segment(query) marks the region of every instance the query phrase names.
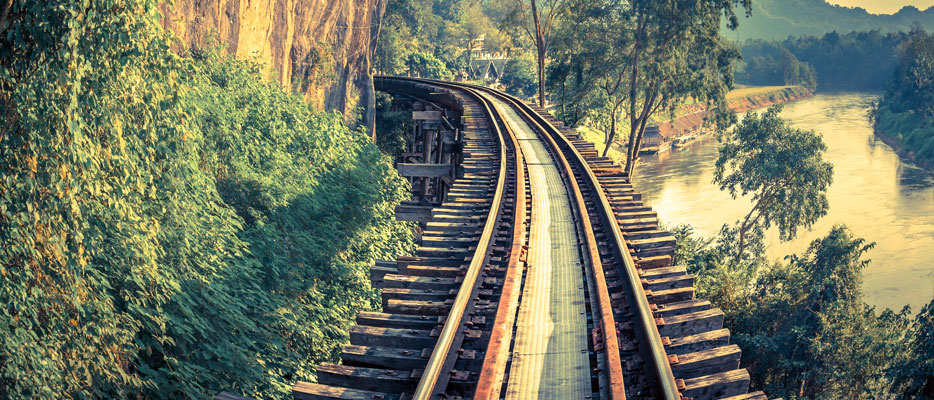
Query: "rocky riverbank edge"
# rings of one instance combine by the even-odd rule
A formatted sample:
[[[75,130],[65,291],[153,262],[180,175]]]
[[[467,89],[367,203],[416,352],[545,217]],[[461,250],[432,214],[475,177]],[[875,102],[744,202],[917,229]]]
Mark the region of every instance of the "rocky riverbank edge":
[[[749,94],[727,99],[728,107],[739,114],[749,111],[763,108],[778,104],[787,103],[813,96],[812,92],[803,87],[797,86],[788,86],[769,91]],[[663,136],[671,138],[698,133],[707,133],[712,129],[706,121],[707,111],[700,103],[682,107],[682,116],[659,124],[659,129]]]
[[[814,96],[814,94],[805,88],[798,86],[793,86],[769,92],[744,96],[740,98],[728,101],[729,107],[737,113],[743,113],[752,110],[768,107],[773,105],[787,103]]]

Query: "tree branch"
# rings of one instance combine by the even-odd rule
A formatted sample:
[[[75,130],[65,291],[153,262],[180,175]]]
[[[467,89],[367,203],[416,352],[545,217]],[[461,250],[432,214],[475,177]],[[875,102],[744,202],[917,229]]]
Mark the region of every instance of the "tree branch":
[[[6,24],[7,24],[9,13],[12,7],[13,0],[0,0],[4,2],[0,8],[0,33],[4,32],[7,28]]]

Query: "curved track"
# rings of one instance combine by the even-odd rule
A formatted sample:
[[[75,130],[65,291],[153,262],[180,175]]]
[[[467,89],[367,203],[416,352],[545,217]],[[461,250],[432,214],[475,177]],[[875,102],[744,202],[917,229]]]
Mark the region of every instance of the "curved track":
[[[322,364],[318,370],[319,383],[298,383],[293,390],[295,399],[580,398],[696,398],[765,399],[760,393],[747,394],[749,376],[739,365],[739,348],[728,344],[729,332],[722,328],[723,313],[693,296],[693,278],[681,268],[671,266],[675,238],[659,228],[656,214],[642,202],[618,167],[543,111],[508,95],[484,87],[418,79],[378,77],[379,89],[427,99],[437,92],[449,93],[463,128],[464,169],[441,206],[434,209],[416,256],[377,264],[372,271],[374,285],[382,289],[383,313],[360,313],[342,353],[343,364]]]

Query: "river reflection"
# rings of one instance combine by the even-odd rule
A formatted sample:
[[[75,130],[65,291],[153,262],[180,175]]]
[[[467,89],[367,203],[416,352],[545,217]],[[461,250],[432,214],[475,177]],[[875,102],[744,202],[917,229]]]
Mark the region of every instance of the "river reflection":
[[[835,94],[817,96],[785,105],[783,115],[794,127],[815,130],[823,135],[828,148],[825,158],[834,164],[834,181],[828,192],[830,211],[809,231],[799,231],[799,238],[789,242],[780,242],[775,231],[768,234],[769,257],[774,259],[804,251],[812,240],[827,234],[834,224],[844,223],[858,236],[877,244],[867,255],[873,261],[864,272],[864,290],[869,303],[898,310],[908,303],[915,312],[934,297],[934,178],[930,173],[901,162],[891,148],[875,138],[866,117],[867,109],[876,96],[864,94]],[[666,224],[687,223],[693,225],[699,234],[709,236],[716,234],[724,223],[735,221],[745,215],[751,206],[748,199],[732,199],[711,182],[719,143],[714,139],[657,156],[646,157],[637,170],[636,185]]]

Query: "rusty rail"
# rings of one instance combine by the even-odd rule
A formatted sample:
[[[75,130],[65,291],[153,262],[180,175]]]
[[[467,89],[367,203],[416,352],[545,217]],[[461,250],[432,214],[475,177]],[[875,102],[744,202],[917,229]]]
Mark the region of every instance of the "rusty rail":
[[[630,297],[637,309],[638,326],[647,345],[648,359],[664,399],[669,400],[680,400],[681,396],[650,306],[628,246],[604,192],[600,188],[600,183],[584,158],[566,138],[551,124],[521,100],[503,93],[482,87],[481,90],[508,102],[521,113],[528,123],[533,124],[540,129],[559,155],[569,175],[571,175],[570,166],[566,161],[565,152],[574,158],[586,175],[594,193],[600,200],[599,208],[601,215],[610,226],[615,243],[613,247],[625,264],[626,280],[630,290]],[[603,311],[604,334],[613,333],[613,341],[616,341],[615,328],[611,323],[613,314],[609,311]],[[610,304],[605,281],[602,281],[602,289],[598,285],[601,306]],[[580,189],[575,180],[571,179],[579,207],[584,207]],[[563,141],[565,149],[560,148],[556,140]],[[589,239],[593,240],[593,231],[589,231]],[[597,249],[594,244],[591,248],[592,255]],[[602,269],[599,280],[603,280]],[[606,320],[606,314],[610,314],[610,319]],[[612,342],[607,335],[607,343]],[[616,358],[618,360],[618,346]],[[607,330],[606,326],[613,327]],[[589,225],[589,219],[585,225]]]
[[[380,398],[440,399],[460,396],[478,399],[498,399],[506,379],[518,294],[522,287],[527,211],[524,156],[504,111],[509,107],[537,134],[550,153],[565,183],[579,235],[580,254],[591,289],[588,296],[594,330],[590,346],[592,387],[601,399],[681,399],[683,395],[698,398],[765,399],[761,393],[747,394],[749,375],[739,367],[739,349],[728,344],[729,332],[722,328],[723,313],[693,296],[693,278],[681,267],[670,266],[675,239],[658,227],[658,220],[611,161],[597,156],[593,146],[566,130],[544,110],[534,108],[511,96],[480,86],[412,78],[379,77],[386,90],[432,99],[439,90],[458,104],[464,126],[474,126],[471,154],[473,174],[460,183],[451,205],[438,210],[435,238],[423,243],[417,256],[377,265],[372,272],[375,286],[383,288],[384,313],[361,313],[351,332],[351,343],[343,350],[343,365],[329,364],[319,367],[319,384],[299,382],[292,391],[295,399]],[[457,246],[457,257],[444,258],[434,254],[452,254]]]
[[[616,325],[610,303],[610,296],[597,246],[596,240],[580,187],[573,176],[569,162],[553,136],[564,137],[546,121],[533,118],[536,113],[519,100],[484,87],[430,80],[419,80],[434,85],[467,91],[480,98],[491,117],[500,113],[497,108],[486,96],[498,98],[510,104],[529,123],[534,125],[543,136],[552,148],[566,175],[568,183],[571,187],[580,223],[586,241],[589,264],[597,292],[600,326],[604,339],[603,351],[606,358],[606,377],[608,385],[608,394],[610,398],[620,400],[626,398],[625,394]],[[487,354],[494,358],[485,361],[476,390],[475,397],[479,399],[489,398],[498,392],[496,385],[501,383],[495,376],[505,361],[500,354],[503,338],[510,333],[512,325],[508,325],[509,333],[505,330],[508,326],[498,326],[491,335],[498,341],[490,343],[497,347]],[[437,377],[430,377],[426,379],[424,375],[413,399],[429,399],[425,395],[430,392],[440,392],[441,388],[430,391],[422,386],[436,383]],[[589,171],[586,163],[580,155],[574,152],[585,169]],[[612,209],[605,203],[605,212],[612,217]],[[599,189],[599,184],[594,176],[592,182],[595,188]],[[443,354],[436,348],[431,358]],[[510,138],[515,142],[514,135],[505,127]],[[498,137],[503,138],[500,128],[496,127]],[[627,248],[623,240],[621,248]],[[638,278],[635,283],[641,289]],[[440,370],[431,373],[439,374]],[[664,355],[664,347],[660,349]]]
[[[493,112],[492,103],[477,95],[486,114],[493,123],[491,128],[495,131],[494,137],[499,141],[500,158],[497,184],[491,208],[487,216],[483,231],[463,280],[462,287],[455,299],[450,312],[445,320],[444,326],[423,373],[413,396],[413,400],[427,400],[442,394],[446,386],[444,372],[449,372],[453,364],[452,353],[456,348],[454,344],[467,316],[466,310],[470,301],[474,299],[479,282],[480,272],[489,255],[489,245],[499,217],[506,180],[506,148],[505,139],[497,121],[497,114]],[[514,224],[514,229],[519,229],[519,224]],[[465,90],[473,92],[470,88]],[[449,87],[454,85],[444,85]]]

